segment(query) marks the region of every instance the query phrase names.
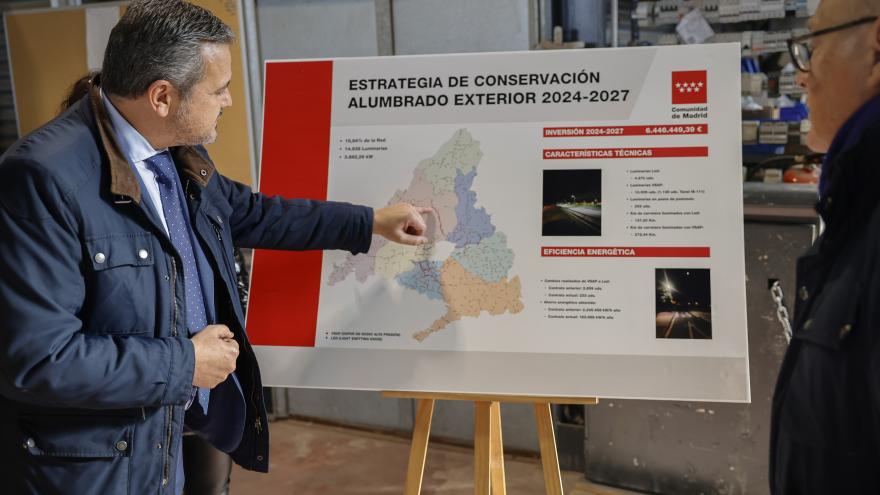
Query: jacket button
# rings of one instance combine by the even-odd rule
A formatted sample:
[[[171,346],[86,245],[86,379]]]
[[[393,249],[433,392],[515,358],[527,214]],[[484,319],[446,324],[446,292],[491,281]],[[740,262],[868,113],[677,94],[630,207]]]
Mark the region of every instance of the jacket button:
[[[258,455],[257,458],[258,461],[263,461],[264,457],[262,455]]]
[[[95,263],[101,264],[105,262],[106,261],[106,257],[104,253],[98,252],[100,253],[95,254],[94,259]]]
[[[804,286],[802,286],[799,290],[799,294],[801,301],[805,301],[809,298],[809,294],[808,289]]]
[[[121,452],[125,452],[128,448],[128,444],[125,440],[121,440],[116,443],[115,447],[117,451]]]
[[[839,339],[841,340],[845,338],[851,331],[852,329],[852,325],[850,324],[845,324],[840,328],[839,333]]]
[[[808,319],[804,322],[803,329],[805,330],[809,329],[812,324],[812,319]]]
[[[201,169],[200,172],[201,176],[205,177],[207,175],[207,171],[205,169]]]
[[[28,438],[24,444],[24,448],[27,449],[34,448],[35,446],[35,442],[32,438]]]
[[[138,251],[138,257],[143,260],[146,260],[149,256],[148,250],[142,249]]]

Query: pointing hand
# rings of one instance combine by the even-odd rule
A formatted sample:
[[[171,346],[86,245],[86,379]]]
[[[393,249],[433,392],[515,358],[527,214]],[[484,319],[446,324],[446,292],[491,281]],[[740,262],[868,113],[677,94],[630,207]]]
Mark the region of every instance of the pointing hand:
[[[410,245],[420,245],[430,242],[425,235],[427,228],[423,215],[435,212],[432,208],[418,207],[405,203],[400,203],[388,206],[375,211],[374,216],[373,232],[395,242]]]

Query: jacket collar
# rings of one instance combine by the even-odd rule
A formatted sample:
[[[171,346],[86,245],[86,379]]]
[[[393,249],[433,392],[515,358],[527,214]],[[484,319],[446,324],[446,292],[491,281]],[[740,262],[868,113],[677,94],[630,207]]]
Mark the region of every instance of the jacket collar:
[[[823,169],[823,174],[827,174],[827,188],[816,206],[817,211],[826,223],[826,228],[823,237],[823,246],[837,252],[856,236],[864,233],[871,217],[880,205],[880,194],[877,194],[877,186],[880,182],[880,167],[877,163],[877,156],[880,156],[880,119],[860,127],[858,134],[859,138],[850,142],[833,156],[827,169]]]
[[[856,148],[860,145],[868,130],[880,123],[880,94],[867,101],[848,119],[837,133],[825,156],[823,166],[823,173],[820,178],[819,191],[821,196],[825,197],[829,192],[833,179],[831,172],[839,156]]]
[[[110,176],[110,191],[116,202],[127,202],[132,200],[140,204],[142,195],[137,177],[133,168],[122,152],[100,93],[100,82],[97,76],[90,87],[89,94],[90,105],[94,115],[102,146],[108,157]],[[181,174],[194,181],[203,188],[206,187],[216,170],[213,164],[194,147],[190,146],[171,147],[170,149],[174,162]]]

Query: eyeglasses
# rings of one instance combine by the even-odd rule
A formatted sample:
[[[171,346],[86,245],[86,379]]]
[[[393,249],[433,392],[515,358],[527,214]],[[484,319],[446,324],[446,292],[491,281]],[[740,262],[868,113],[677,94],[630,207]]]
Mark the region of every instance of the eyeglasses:
[[[798,70],[805,72],[810,72],[811,68],[810,61],[812,50],[809,41],[815,37],[846,29],[868,23],[876,21],[880,16],[871,16],[858,19],[800,36],[789,39],[787,43],[789,52],[794,63]]]

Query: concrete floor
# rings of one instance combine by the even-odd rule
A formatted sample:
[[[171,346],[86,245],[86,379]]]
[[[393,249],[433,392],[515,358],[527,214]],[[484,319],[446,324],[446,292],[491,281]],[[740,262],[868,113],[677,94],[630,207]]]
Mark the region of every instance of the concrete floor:
[[[232,476],[232,495],[253,494],[264,495],[285,494],[308,495],[379,494],[401,494],[403,489],[410,442],[406,438],[295,420],[283,420],[271,423],[270,474],[261,474],[244,471],[236,467]],[[429,446],[422,494],[462,495],[473,493],[473,454],[471,449],[435,443]],[[539,459],[508,456],[505,463],[507,491],[511,495],[544,493],[542,470]],[[593,488],[583,482],[583,473],[563,472],[563,482],[566,494],[616,494],[624,492]]]

